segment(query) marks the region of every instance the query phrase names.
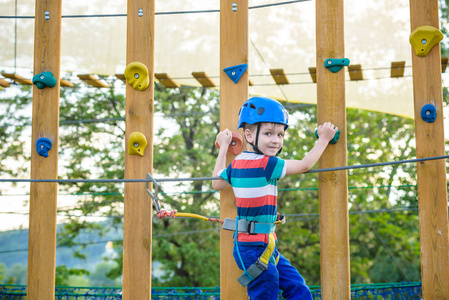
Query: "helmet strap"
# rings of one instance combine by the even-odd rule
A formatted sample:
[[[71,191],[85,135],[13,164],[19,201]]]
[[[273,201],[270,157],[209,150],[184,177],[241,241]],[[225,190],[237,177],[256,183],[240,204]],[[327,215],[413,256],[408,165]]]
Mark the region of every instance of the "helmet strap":
[[[282,151],[282,146],[278,152],[277,152],[276,156],[278,156]]]
[[[257,127],[256,134],[255,142],[254,144],[247,141],[248,144],[252,146],[253,149],[256,154],[262,154],[263,156],[263,153],[259,150],[257,145],[258,145],[259,134],[260,132],[261,123],[257,123]],[[246,140],[246,137],[245,138]]]

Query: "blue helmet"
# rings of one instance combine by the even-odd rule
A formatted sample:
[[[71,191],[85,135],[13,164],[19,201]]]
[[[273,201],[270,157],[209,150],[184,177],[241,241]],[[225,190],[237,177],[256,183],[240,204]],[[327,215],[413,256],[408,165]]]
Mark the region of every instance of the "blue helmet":
[[[244,126],[244,124],[254,124],[262,122],[285,124],[285,129],[289,128],[288,127],[288,114],[282,104],[275,100],[267,97],[252,97],[244,103],[242,107],[239,112],[238,129]]]

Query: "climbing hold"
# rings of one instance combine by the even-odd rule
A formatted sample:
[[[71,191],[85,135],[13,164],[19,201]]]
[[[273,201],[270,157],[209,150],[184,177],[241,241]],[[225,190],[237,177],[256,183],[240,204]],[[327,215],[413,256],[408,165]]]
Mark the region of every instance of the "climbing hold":
[[[324,64],[326,68],[327,68],[333,73],[335,73],[339,71],[345,66],[349,66],[350,62],[351,61],[347,58],[339,59],[333,59],[329,58],[327,59],[326,59]]]
[[[138,62],[129,63],[124,72],[125,77],[130,85],[135,89],[141,91],[145,90],[149,85],[150,80],[148,68],[142,63]]]
[[[414,50],[417,56],[425,56],[429,53],[431,49],[443,39],[443,35],[437,28],[430,26],[421,26],[415,29],[411,34],[409,38],[410,43]]]
[[[47,72],[40,73],[34,76],[32,79],[33,84],[37,84],[35,85],[40,89],[42,89],[46,87],[53,87],[56,85],[57,81],[51,72],[47,71]]]
[[[48,151],[51,150],[52,146],[52,141],[47,138],[39,138],[36,142],[36,146],[38,155],[45,157],[48,157]]]
[[[147,146],[147,141],[145,136],[140,132],[132,132],[129,137],[128,148],[128,153],[129,155],[138,154],[142,157],[144,155],[144,151]]]
[[[237,84],[238,81],[242,75],[247,69],[248,68],[248,64],[242,64],[238,65],[230,67],[223,69],[223,70],[234,83]]]
[[[333,138],[329,143],[332,144],[336,144],[338,140],[340,137],[340,130],[338,129]],[[316,138],[319,138],[317,129],[316,128],[315,134]]]
[[[422,120],[429,123],[433,123],[435,120],[437,115],[435,106],[431,104],[427,104],[423,106],[421,110],[421,116]]]
[[[232,153],[234,155],[239,155],[242,150],[243,146],[243,142],[242,138],[240,134],[236,132],[232,132],[232,139],[231,143],[228,148],[228,152]],[[218,149],[219,148],[219,144],[216,142],[215,141],[215,145]]]

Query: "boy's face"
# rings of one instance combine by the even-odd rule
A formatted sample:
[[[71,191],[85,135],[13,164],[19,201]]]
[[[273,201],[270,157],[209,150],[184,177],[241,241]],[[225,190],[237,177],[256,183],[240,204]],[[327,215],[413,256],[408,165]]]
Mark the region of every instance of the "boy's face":
[[[264,154],[268,156],[275,156],[283,146],[283,142],[285,131],[285,125],[281,124],[273,123],[261,123],[258,142],[258,149]],[[255,131],[250,131],[251,133],[247,138],[248,142],[255,143],[257,130],[253,130]]]

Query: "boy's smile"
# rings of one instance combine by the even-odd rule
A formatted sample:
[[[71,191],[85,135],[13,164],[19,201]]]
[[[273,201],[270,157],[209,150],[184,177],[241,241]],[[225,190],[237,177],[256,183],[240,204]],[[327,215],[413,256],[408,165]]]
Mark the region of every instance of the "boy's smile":
[[[283,142],[285,131],[285,125],[276,123],[261,123],[258,141],[257,146],[260,151],[264,154],[268,156],[275,156],[283,146]],[[248,142],[255,143],[256,137],[256,132],[251,131],[251,135],[249,137]]]

